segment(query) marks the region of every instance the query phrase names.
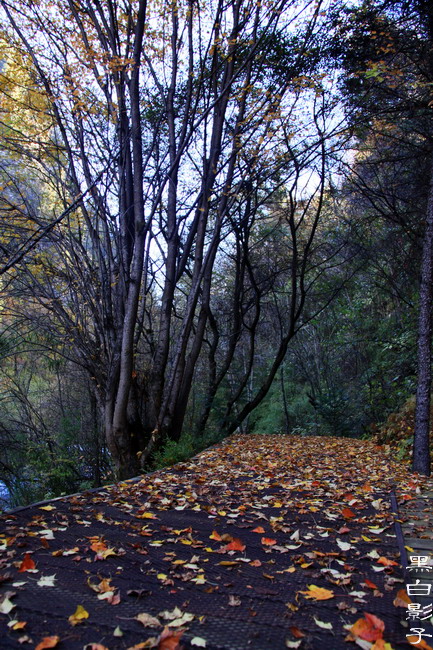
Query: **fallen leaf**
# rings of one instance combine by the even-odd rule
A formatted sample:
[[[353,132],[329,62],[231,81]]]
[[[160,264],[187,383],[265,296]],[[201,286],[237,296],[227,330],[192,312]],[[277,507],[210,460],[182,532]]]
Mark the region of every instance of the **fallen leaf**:
[[[18,570],[20,572],[32,571],[36,569],[36,565],[33,559],[32,558],[30,553],[26,553],[22,562]]]
[[[51,505],[46,505],[48,506],[42,506],[38,508],[45,511],[51,511],[56,509],[55,507]]]
[[[322,600],[326,600],[330,599],[334,597],[333,591],[313,585],[308,585],[308,591],[303,591],[299,592],[306,595],[304,596],[309,599],[313,599],[317,601]]]
[[[324,622],[320,620],[314,616],[314,620],[317,626],[323,629],[331,630],[333,629],[333,625],[331,623],[325,622]]]
[[[24,621],[12,620],[7,623],[7,626],[16,631],[17,630],[19,630],[24,629],[27,624],[28,623]]]
[[[299,639],[305,637],[305,634],[296,626],[292,626],[288,629],[290,629],[290,631],[294,637]]]
[[[337,544],[342,551],[347,551],[354,547],[349,543],[343,541],[337,538],[336,540]]]
[[[206,639],[205,639],[201,637],[195,637],[190,641],[191,645],[205,648],[207,645]]]
[[[139,613],[135,618],[135,620],[139,621],[144,627],[162,627],[162,625],[159,620],[155,617],[147,613]]]
[[[400,589],[397,594],[393,602],[394,606],[407,608],[407,605],[412,603],[412,601],[407,593],[407,589]]]
[[[79,605],[78,605],[76,610],[74,614],[69,617],[68,620],[69,621],[71,625],[76,626],[75,625],[79,624],[89,617],[89,613],[85,610],[83,606]]]
[[[346,507],[342,509],[342,514],[345,519],[351,519],[355,517],[356,516],[355,514],[350,508]]]
[[[209,537],[209,538],[217,541],[221,541],[222,538],[221,537],[217,532],[217,531],[214,530],[210,536]]]
[[[383,556],[382,556],[377,560],[378,564],[380,564],[386,566],[398,566],[398,563]]]
[[[233,550],[234,551],[244,551],[246,547],[242,542],[241,540],[236,538],[231,542],[227,545],[225,546],[225,550],[229,551]]]
[[[5,614],[9,614],[16,605],[12,602],[11,601],[7,595],[6,594],[0,603],[0,613]]]
[[[195,617],[193,614],[185,612],[182,616],[173,620],[169,623],[170,627],[180,627],[192,621]]]
[[[50,576],[43,576],[37,581],[37,585],[40,587],[54,587],[55,585],[56,574],[54,574]]]
[[[261,543],[266,546],[273,546],[273,545],[277,544],[277,540],[271,538],[263,537],[261,539]]]
[[[173,632],[166,627],[159,638],[158,650],[180,650],[180,640],[183,634],[181,631]]]
[[[241,600],[240,598],[236,596],[231,594],[229,597],[229,603],[227,603],[231,606],[240,606],[242,601]]]
[[[60,636],[50,636],[48,637],[44,637],[41,641],[35,648],[34,650],[43,650],[56,647],[60,640]]]
[[[350,626],[350,632],[353,636],[358,637],[364,640],[372,642],[382,638],[385,626],[383,621],[374,615],[364,612],[364,618],[359,618],[351,628]]]
[[[265,529],[261,526],[259,526],[252,530],[252,532],[257,533],[263,534],[265,533]]]
[[[136,516],[137,518],[144,519],[152,519],[154,520],[158,518],[152,513],[150,512],[143,512],[145,513],[137,514]]]
[[[422,639],[419,642],[419,636],[417,635],[410,635],[406,638],[410,644],[422,649],[423,650],[433,650],[433,648],[429,645]]]

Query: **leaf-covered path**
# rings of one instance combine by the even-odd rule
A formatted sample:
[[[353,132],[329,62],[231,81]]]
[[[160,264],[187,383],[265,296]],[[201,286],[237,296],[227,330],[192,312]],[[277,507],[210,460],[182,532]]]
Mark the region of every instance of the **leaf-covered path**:
[[[4,548],[0,568],[1,591],[0,602],[1,648],[43,648],[109,650],[155,647],[164,650],[199,647],[244,650],[276,650],[283,648],[334,650],[362,647],[377,650],[414,647],[406,641],[405,610],[401,599],[404,583],[389,496],[396,484],[401,495],[413,495],[420,483],[371,442],[319,437],[235,436],[189,461],[131,482],[21,510],[0,518],[0,543]]]

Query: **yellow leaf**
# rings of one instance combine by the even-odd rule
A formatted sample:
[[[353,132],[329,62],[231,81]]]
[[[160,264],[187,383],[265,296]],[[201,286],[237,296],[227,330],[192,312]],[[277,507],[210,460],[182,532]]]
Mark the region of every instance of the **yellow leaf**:
[[[45,511],[51,511],[56,509],[55,507],[51,505],[46,505],[48,506],[42,506],[38,508]]]
[[[75,613],[68,618],[69,622],[74,626],[80,623],[89,617],[89,613],[80,605],[78,605],[76,610]]]
[[[149,512],[145,512],[139,515],[136,515],[137,518],[146,519],[157,519],[157,518],[153,513]]]
[[[330,590],[313,585],[308,585],[308,591],[303,591],[299,592],[306,595],[304,596],[309,599],[320,600],[326,600],[330,599],[334,597],[334,593]]]

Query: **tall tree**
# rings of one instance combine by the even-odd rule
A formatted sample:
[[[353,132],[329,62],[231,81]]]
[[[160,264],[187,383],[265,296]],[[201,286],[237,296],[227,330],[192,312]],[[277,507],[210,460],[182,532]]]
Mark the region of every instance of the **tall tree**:
[[[12,289],[32,302],[41,324],[63,340],[64,354],[89,372],[104,423],[106,439],[120,479],[137,473],[165,436],[179,437],[197,364],[211,335],[210,356],[216,344],[226,346],[216,328],[213,301],[217,269],[226,255],[235,255],[236,281],[233,286],[234,323],[221,373],[210,384],[211,395],[229,368],[242,330],[255,333],[254,316],[246,318],[242,298],[249,294],[257,319],[271,287],[260,286],[252,268],[249,238],[258,217],[268,211],[277,189],[289,181],[292,187],[287,210],[292,250],[287,326],[281,330],[267,378],[236,418],[227,420],[227,428],[232,431],[265,396],[299,322],[310,286],[306,279],[319,219],[325,172],[325,151],[331,136],[326,132],[326,107],[316,67],[318,56],[318,31],[322,20],[320,3],[277,0],[261,4],[247,0],[199,4],[196,0],[115,2],[25,0],[19,8],[4,0],[0,1],[18,46],[29,57],[37,80],[47,98],[55,127],[49,130],[43,146],[52,154],[51,168],[58,190],[55,206],[40,206],[30,215],[44,236],[17,266]],[[299,209],[294,189],[312,169],[317,168],[316,196]],[[301,223],[309,223],[301,247],[297,239]],[[303,114],[306,96],[311,98],[308,120]],[[248,364],[252,368],[254,346]]]
[[[433,133],[431,128],[432,78],[432,3],[421,1],[412,3],[393,1],[361,3],[354,9],[347,9],[342,32],[348,46],[346,52],[340,51],[343,64],[349,74],[343,85],[351,119],[359,137],[365,140],[367,133],[382,148],[371,157],[370,178],[364,176],[359,185],[364,196],[369,195],[370,202],[379,217],[399,225],[405,235],[418,237],[418,250],[422,250],[422,259],[419,269],[420,280],[416,422],[413,452],[413,470],[430,475],[430,443],[431,342],[432,222],[432,180]],[[389,169],[400,167],[403,177],[392,181],[390,185],[379,190],[377,183],[379,164],[383,169],[387,163]],[[427,169],[422,183],[418,185],[416,195],[404,195],[407,178],[415,178],[412,169]]]

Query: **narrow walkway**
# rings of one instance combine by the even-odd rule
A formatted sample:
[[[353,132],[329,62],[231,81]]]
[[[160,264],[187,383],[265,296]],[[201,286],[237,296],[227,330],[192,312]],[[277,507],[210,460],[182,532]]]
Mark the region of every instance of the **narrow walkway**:
[[[276,650],[287,648],[334,650],[357,648],[380,650],[427,646],[407,643],[406,603],[402,599],[405,588],[390,493],[397,484],[398,499],[425,487],[421,480],[414,480],[401,464],[393,463],[379,448],[365,441],[319,437],[238,436],[206,451],[190,461],[131,482],[22,509],[0,517],[0,545],[4,550],[0,566],[0,647],[72,650],[122,650],[154,647],[163,650],[203,647],[219,650]]]
[[[429,642],[433,645],[433,508],[433,479],[425,481],[424,489],[420,488],[399,494],[399,516],[404,543],[403,557],[407,558],[403,563],[405,567],[405,574],[406,590],[411,594],[410,599],[412,603],[406,614],[411,628],[416,627],[424,630],[422,638]]]

